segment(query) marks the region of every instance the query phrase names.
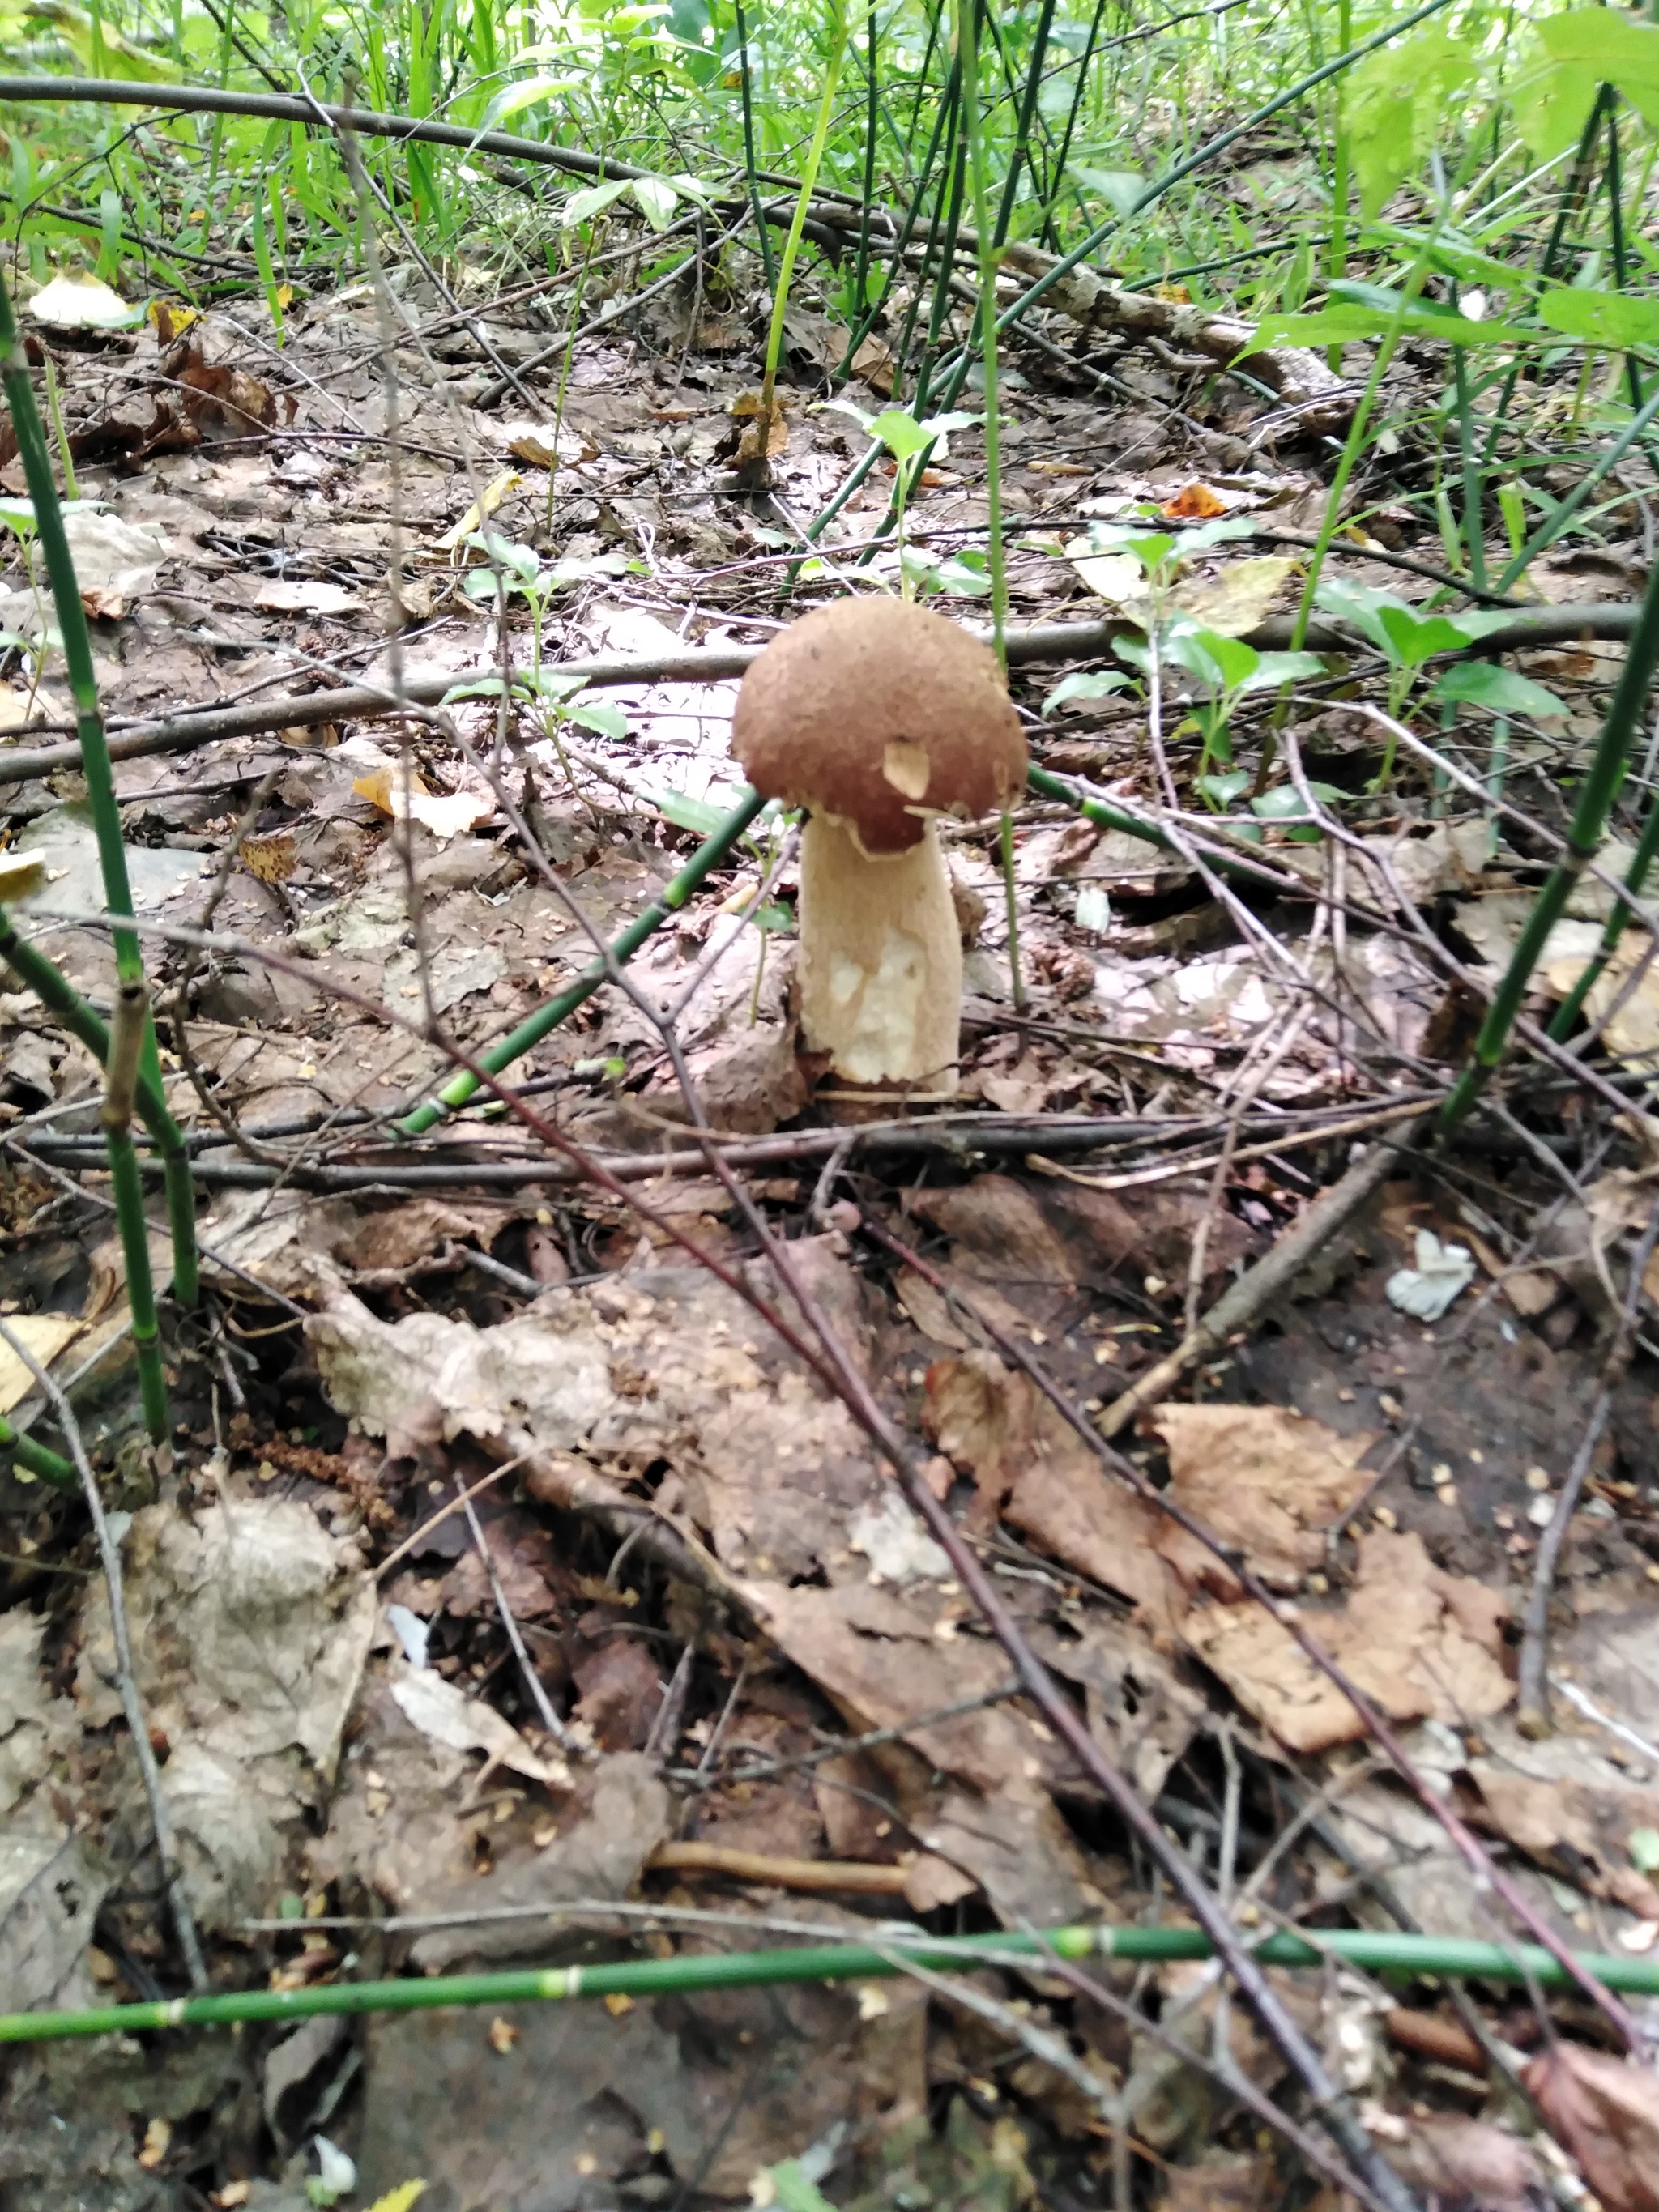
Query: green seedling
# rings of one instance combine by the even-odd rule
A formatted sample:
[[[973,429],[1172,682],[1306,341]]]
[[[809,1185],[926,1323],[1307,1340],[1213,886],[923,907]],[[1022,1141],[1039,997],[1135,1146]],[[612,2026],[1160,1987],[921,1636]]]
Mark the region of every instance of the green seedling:
[[[1245,786],[1236,780],[1243,772],[1235,769],[1230,726],[1240,700],[1253,692],[1277,690],[1288,684],[1323,673],[1321,657],[1309,653],[1261,653],[1243,640],[1176,622],[1163,640],[1163,662],[1187,674],[1205,694],[1192,702],[1188,719],[1201,738],[1201,751],[1194,784],[1200,796],[1217,811],[1224,810]],[[1212,763],[1231,773],[1220,777],[1212,774]]]
[[[1390,592],[1326,580],[1319,584],[1315,602],[1321,609],[1357,629],[1385,659],[1388,668],[1387,711],[1394,720],[1402,720],[1411,696],[1423,678],[1427,662],[1436,655],[1463,650],[1492,631],[1507,626],[1514,617],[1505,610],[1463,610],[1455,616],[1423,611]],[[1369,788],[1375,793],[1388,789],[1391,779],[1397,740],[1390,734],[1379,771]],[[1530,690],[1551,701],[1550,713],[1563,712],[1559,702],[1538,685]],[[1461,694],[1437,688],[1436,696],[1452,702]],[[1539,711],[1535,707],[1519,710],[1494,706],[1494,711]],[[1474,690],[1460,696],[1475,700]]]
[[[991,588],[983,556],[957,555],[947,562],[905,545],[905,510],[929,457],[942,461],[948,458],[949,433],[983,422],[982,415],[953,411],[919,419],[907,410],[891,407],[873,415],[847,400],[823,402],[823,408],[851,416],[872,439],[894,457],[896,474],[896,529],[899,549],[901,589],[903,598],[912,600],[932,590],[979,596]],[[949,580],[939,576],[939,570],[949,564],[953,571]],[[981,579],[976,584],[963,580],[974,575]]]

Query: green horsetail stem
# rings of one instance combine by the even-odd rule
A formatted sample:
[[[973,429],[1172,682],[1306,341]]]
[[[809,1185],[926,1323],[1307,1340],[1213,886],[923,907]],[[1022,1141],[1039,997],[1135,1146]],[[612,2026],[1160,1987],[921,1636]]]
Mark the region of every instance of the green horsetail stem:
[[[1036,1935],[1009,1933],[957,1939],[932,1938],[910,1927],[896,1927],[878,1942],[460,1975],[258,1990],[68,2010],[0,2014],[0,2044],[313,2017],[617,1997],[634,1998],[781,1984],[868,1979],[902,1975],[911,1964],[935,1973],[1042,1960],[1161,1962],[1206,1960],[1213,1954],[1209,1940],[1196,1929],[1071,1925]],[[1318,1968],[1330,1960],[1376,1974],[1471,1978],[1559,1989],[1570,1984],[1566,1970],[1542,1947],[1365,1930],[1332,1930],[1310,1940],[1289,1933],[1271,1934],[1252,1947],[1252,1956],[1268,1966]],[[1659,1959],[1579,1954],[1580,1966],[1609,1989],[1659,1996]]]
[[[120,985],[143,985],[144,970],[137,933],[130,927],[134,913],[112,770],[99,697],[90,634],[71,555],[49,451],[8,288],[0,279],[0,382],[16,439],[58,621],[107,908],[117,922],[111,939]],[[170,1186],[170,1213],[174,1237],[174,1287],[181,1303],[194,1303],[197,1289],[193,1200],[185,1208]],[[112,1152],[112,1170],[130,1272],[137,1239],[148,1249],[138,1178],[125,1176]],[[161,1070],[153,1028],[146,1011],[140,1042],[139,1079],[161,1094]],[[142,1285],[129,1285],[137,1320]],[[167,1432],[163,1406],[161,1436]],[[155,1433],[154,1407],[146,1403]]]

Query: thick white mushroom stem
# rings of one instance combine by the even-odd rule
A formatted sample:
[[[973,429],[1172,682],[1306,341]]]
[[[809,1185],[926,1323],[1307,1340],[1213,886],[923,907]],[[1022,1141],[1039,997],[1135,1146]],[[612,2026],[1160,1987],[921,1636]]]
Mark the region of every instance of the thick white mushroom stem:
[[[799,858],[799,978],[801,1027],[808,1049],[828,1052],[834,1073],[857,1084],[903,1084],[936,1093],[957,1089],[963,962],[958,922],[933,823],[915,846],[901,854],[870,858],[836,817],[812,814],[803,829]]]

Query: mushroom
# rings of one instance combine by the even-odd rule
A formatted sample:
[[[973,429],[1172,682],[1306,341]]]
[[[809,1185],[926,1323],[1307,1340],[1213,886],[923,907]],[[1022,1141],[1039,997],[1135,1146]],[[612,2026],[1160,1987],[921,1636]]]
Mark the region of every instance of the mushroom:
[[[900,599],[860,596],[818,609],[782,631],[748,669],[734,713],[732,749],[757,792],[808,811],[800,847],[799,978],[803,1039],[840,1076],[859,1085],[896,1085],[949,1093],[957,1088],[963,969],[960,929],[935,824],[941,813],[971,820],[1006,807],[1025,781],[1026,744],[996,658],[988,647],[944,617]]]

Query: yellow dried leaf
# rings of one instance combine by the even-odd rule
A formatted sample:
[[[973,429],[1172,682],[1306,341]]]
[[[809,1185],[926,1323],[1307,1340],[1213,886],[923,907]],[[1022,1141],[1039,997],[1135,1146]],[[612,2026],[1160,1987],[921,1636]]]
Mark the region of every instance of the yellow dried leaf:
[[[291,878],[298,861],[295,835],[290,829],[260,836],[250,835],[241,840],[238,848],[240,859],[257,879],[267,884],[281,884]]]
[[[428,2187],[428,2183],[422,2179],[405,2182],[383,2195],[368,2209],[368,2212],[409,2212]]]
[[[57,1356],[81,1331],[83,1322],[71,1316],[43,1313],[8,1316],[6,1326],[42,1367],[49,1368]],[[9,1346],[0,1342],[0,1413],[9,1413],[36,1386],[31,1372]]]
[[[1261,623],[1298,562],[1288,556],[1262,556],[1231,562],[1212,577],[1182,581],[1173,592],[1173,605],[1206,628],[1227,636],[1242,636]]]
[[[484,521],[499,509],[507,495],[522,482],[520,471],[511,468],[500,472],[484,489],[478,500],[471,504],[459,521],[437,542],[439,549],[453,555],[459,549],[467,537],[482,530]]]
[[[0,908],[32,896],[46,879],[45,865],[37,856],[9,853],[0,855]]]
[[[424,794],[426,787],[417,773],[387,764],[353,781],[353,794],[364,798],[388,817],[396,818],[401,810],[399,801],[405,789],[416,795]]]

